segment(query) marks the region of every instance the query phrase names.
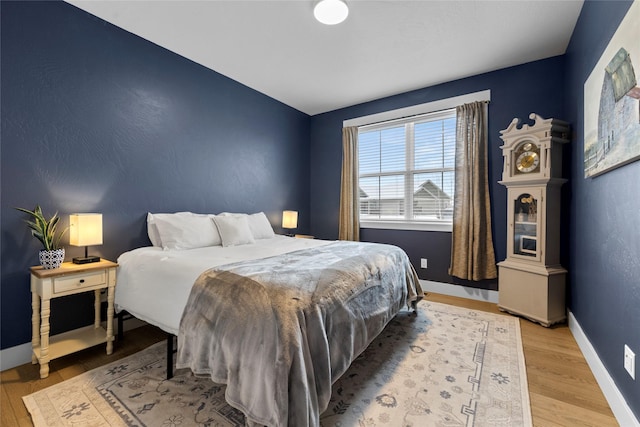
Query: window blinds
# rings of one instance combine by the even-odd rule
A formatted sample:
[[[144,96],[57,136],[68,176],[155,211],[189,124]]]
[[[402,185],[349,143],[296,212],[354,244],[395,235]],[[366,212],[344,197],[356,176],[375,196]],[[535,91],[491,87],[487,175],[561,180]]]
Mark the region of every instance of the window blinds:
[[[358,139],[360,202],[360,219],[366,221],[451,222],[453,198],[455,152],[455,109],[443,111],[360,127]]]

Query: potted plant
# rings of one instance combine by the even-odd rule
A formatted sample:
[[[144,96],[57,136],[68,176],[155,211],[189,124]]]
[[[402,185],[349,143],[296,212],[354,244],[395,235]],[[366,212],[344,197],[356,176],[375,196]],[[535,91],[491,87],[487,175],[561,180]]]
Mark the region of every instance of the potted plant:
[[[39,240],[45,249],[39,251],[39,256],[40,264],[46,269],[51,269],[58,268],[64,260],[65,254],[65,249],[60,246],[60,239],[68,229],[64,229],[61,233],[56,233],[60,218],[57,212],[48,220],[45,217],[40,206],[36,205],[35,209],[32,211],[22,208],[15,208],[32,216],[31,220],[25,220],[31,230],[31,234]]]

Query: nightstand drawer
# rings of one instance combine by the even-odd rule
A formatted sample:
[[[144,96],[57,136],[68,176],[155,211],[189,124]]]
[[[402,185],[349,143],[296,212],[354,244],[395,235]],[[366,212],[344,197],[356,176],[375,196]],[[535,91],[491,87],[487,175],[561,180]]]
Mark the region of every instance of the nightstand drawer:
[[[58,277],[53,279],[53,293],[58,293],[88,287],[86,288],[106,284],[106,274],[105,269],[101,271],[93,272],[87,272],[86,274],[78,275],[74,275],[66,277]]]

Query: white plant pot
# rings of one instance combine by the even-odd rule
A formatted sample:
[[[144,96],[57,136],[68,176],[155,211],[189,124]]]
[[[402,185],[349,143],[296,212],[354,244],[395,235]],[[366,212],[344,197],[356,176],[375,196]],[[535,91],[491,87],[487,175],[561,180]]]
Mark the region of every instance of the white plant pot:
[[[41,266],[45,269],[52,269],[59,268],[64,260],[65,254],[65,248],[54,250],[40,250],[39,255],[39,259]]]

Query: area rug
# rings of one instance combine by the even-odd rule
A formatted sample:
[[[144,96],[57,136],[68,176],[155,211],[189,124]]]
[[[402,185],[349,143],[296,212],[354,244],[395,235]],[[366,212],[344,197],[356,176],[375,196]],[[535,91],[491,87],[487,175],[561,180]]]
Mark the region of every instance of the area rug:
[[[334,385],[330,405],[321,417],[320,426],[353,427],[378,426],[419,427],[444,426],[531,426],[530,408],[519,324],[517,318],[425,301],[418,304],[418,313],[401,312],[355,361],[349,369]],[[224,398],[225,386],[192,375],[186,370],[177,371],[173,379],[165,380],[165,343],[158,343],[138,353],[24,397],[24,402],[36,426],[96,426],[202,427],[245,426],[243,414],[226,403]]]

